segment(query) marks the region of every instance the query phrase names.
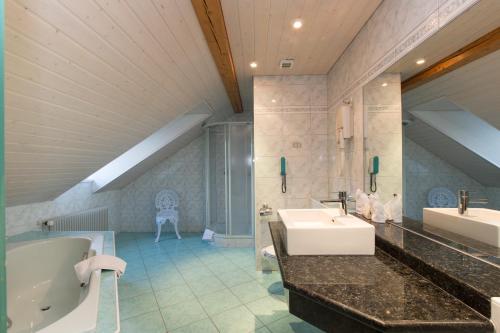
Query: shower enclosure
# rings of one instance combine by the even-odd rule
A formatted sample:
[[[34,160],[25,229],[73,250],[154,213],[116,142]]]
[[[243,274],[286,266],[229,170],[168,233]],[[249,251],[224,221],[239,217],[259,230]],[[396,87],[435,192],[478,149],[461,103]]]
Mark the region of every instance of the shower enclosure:
[[[226,123],[215,123],[207,126],[206,131],[206,188],[207,197],[206,208],[206,215],[207,227],[215,232],[214,240],[220,246],[253,246],[254,237],[253,214],[253,185],[252,158],[253,154],[252,139],[252,124],[247,122],[228,122]]]

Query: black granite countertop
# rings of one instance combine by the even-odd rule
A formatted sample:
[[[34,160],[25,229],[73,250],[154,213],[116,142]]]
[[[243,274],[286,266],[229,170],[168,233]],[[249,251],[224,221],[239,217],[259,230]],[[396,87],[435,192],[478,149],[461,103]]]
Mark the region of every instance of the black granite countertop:
[[[441,229],[426,225],[421,221],[415,220],[410,218],[404,217],[402,223],[388,222],[390,223],[404,228],[411,231],[414,231],[422,235],[429,237],[453,248],[500,267],[500,248],[454,233]]]
[[[288,256],[284,243],[284,225],[280,222],[270,222],[270,229],[285,287],[292,292],[303,296],[325,307],[363,324],[377,331],[406,332],[493,332],[493,326],[487,318],[460,301],[394,258],[377,248],[374,256]]]
[[[491,298],[500,296],[500,268],[494,264],[488,263],[451,248],[432,239],[427,238],[413,231],[406,230],[400,226],[389,223],[370,223],[375,226],[376,236],[376,246],[416,271],[440,287],[489,318],[491,313]]]

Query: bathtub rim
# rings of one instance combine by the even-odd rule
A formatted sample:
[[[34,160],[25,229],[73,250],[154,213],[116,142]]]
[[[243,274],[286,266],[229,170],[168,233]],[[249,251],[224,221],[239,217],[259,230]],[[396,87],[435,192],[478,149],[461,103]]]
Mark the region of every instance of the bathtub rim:
[[[70,329],[75,329],[79,332],[87,332],[95,330],[97,325],[99,311],[101,279],[101,269],[91,273],[90,282],[88,286],[89,290],[82,302],[75,308],[65,315],[49,325],[35,332],[37,333],[66,333]],[[101,234],[73,235],[70,234],[66,235],[56,235],[58,236],[42,239],[16,242],[9,244],[6,254],[17,249],[24,247],[35,246],[41,243],[46,243],[56,241],[63,238],[70,239],[85,239],[90,241],[89,251],[93,251],[93,255],[98,255],[103,253],[104,247],[104,236]],[[82,316],[83,311],[88,314]]]

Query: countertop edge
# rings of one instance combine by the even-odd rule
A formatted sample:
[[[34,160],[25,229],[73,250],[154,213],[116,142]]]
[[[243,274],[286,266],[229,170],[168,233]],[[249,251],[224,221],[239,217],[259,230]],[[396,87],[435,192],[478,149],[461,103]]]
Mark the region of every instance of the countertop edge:
[[[489,320],[485,321],[470,320],[466,321],[396,321],[386,322],[378,319],[338,302],[332,301],[313,291],[307,290],[299,285],[288,282],[289,280],[283,268],[283,264],[281,256],[275,244],[283,240],[281,236],[277,234],[273,227],[272,223],[283,223],[278,221],[272,222],[272,220],[269,224],[270,231],[278,262],[280,271],[283,278],[284,287],[301,295],[333,311],[369,327],[385,331],[393,329],[430,327],[431,326],[435,329],[441,327],[444,329],[467,327],[469,329],[492,329],[493,326]],[[393,257],[396,261],[398,259]]]

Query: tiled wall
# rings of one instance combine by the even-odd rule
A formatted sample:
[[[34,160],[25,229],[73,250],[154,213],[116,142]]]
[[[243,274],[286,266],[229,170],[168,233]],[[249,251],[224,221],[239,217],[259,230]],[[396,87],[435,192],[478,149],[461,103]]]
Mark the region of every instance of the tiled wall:
[[[157,192],[165,188],[175,189],[180,195],[180,219],[179,228],[181,232],[192,231],[200,232],[204,229],[205,221],[205,184],[204,171],[205,141],[203,135],[173,155],[150,170],[120,191],[107,191],[102,193],[92,194],[91,189],[91,183],[87,182],[79,184],[53,201],[10,207],[6,208],[6,223],[7,235],[12,235],[31,230],[38,230],[37,222],[47,218],[69,214],[104,206],[109,208],[111,230],[117,231],[153,231],[155,226],[154,221],[154,198]],[[169,223],[164,230],[169,230],[173,227]]]
[[[370,184],[368,172],[368,159],[374,156],[379,156],[379,172],[376,176],[377,188],[377,192],[383,203],[389,201],[395,193],[401,195],[403,186],[402,155],[402,116],[401,93],[401,82],[399,74],[382,74],[364,86],[363,91],[364,108],[367,115],[367,130],[365,144],[365,170],[365,191],[370,194]]]
[[[405,215],[418,220],[422,220],[422,207],[428,207],[427,194],[433,187],[444,187],[449,189],[456,194],[460,188],[474,191],[473,195],[479,198],[488,198],[489,203],[486,207],[496,209],[500,209],[500,189],[484,186],[411,140],[405,137],[404,140],[404,174],[405,186],[404,205]]]
[[[275,212],[282,208],[298,208],[309,207],[311,197],[321,198],[328,196],[327,125],[327,116],[326,75],[312,75],[308,76],[263,76],[254,78],[254,135],[255,183],[256,225],[256,247],[270,245],[268,229],[264,222],[259,218],[258,209],[265,203],[269,204]],[[287,193],[283,194],[281,190],[280,161],[281,155],[287,159]]]
[[[358,89],[349,100],[351,104],[351,109],[353,120],[353,137],[344,141],[344,165],[342,169],[340,161],[342,152],[337,145],[336,138],[336,114],[340,105],[330,106],[328,110],[328,152],[329,198],[334,198],[338,196],[337,191],[346,191],[352,195],[358,188],[363,189],[363,178],[365,171],[363,159],[364,149],[363,102],[363,94],[362,89]]]
[[[55,200],[25,205],[14,206],[6,208],[6,226],[7,236],[9,236],[32,230],[40,230],[36,223],[49,218],[60,216],[100,207],[108,207],[109,221],[111,230],[119,230],[120,222],[120,191],[109,191],[92,195],[92,183],[88,182],[82,182],[69,190]]]
[[[271,77],[255,77],[254,82],[255,113],[254,117],[255,169],[256,191],[256,204],[258,208],[265,202],[271,204],[275,208],[294,207],[298,208],[308,206],[310,197],[323,197],[328,194],[327,157],[326,76],[275,76]],[[281,193],[280,159],[281,155],[287,159],[287,183],[288,187],[286,195]]]
[[[379,74],[422,42],[440,29],[461,13],[479,0],[384,0],[333,67],[328,74],[328,106],[334,105]]]
[[[479,0],[408,0],[404,1],[396,0],[384,0],[329,72],[327,80],[328,100],[328,113],[329,179],[331,195],[334,191],[345,190],[352,192],[363,185],[367,173],[364,166],[365,162],[360,150],[362,142],[359,136],[363,131],[363,127],[359,124],[362,113],[359,108],[363,100],[362,92],[363,86],[375,78],[393,64],[456,17]],[[335,162],[337,150],[335,146],[335,113],[338,106],[346,99],[353,99],[354,122],[355,138],[347,145],[346,165],[350,171],[343,177],[336,176],[335,171],[337,167]]]
[[[180,196],[179,216],[180,214],[179,228],[180,232],[199,232],[203,230],[205,225],[205,178],[204,174],[205,152],[205,137],[201,136],[173,155],[151,169],[121,190],[121,212],[120,227],[121,231],[139,232],[155,230],[155,216],[156,212],[154,204],[155,196],[160,190],[169,188],[175,190]],[[163,230],[173,230],[171,224],[167,223]]]

